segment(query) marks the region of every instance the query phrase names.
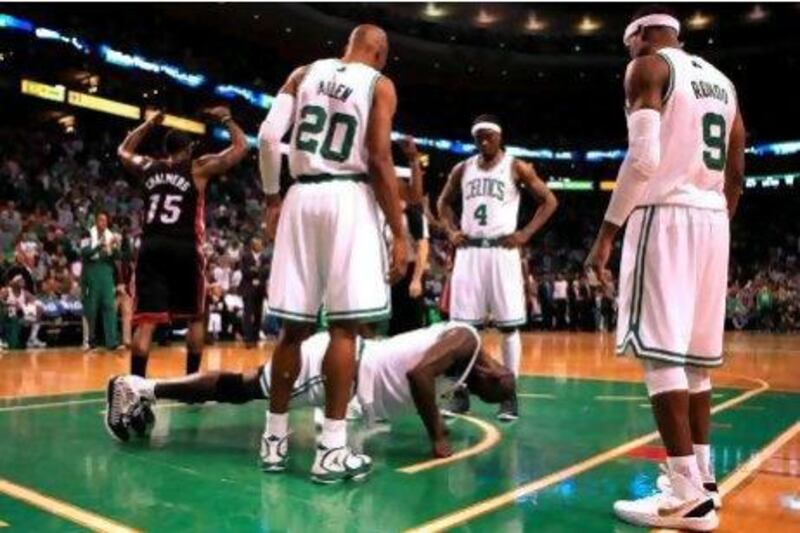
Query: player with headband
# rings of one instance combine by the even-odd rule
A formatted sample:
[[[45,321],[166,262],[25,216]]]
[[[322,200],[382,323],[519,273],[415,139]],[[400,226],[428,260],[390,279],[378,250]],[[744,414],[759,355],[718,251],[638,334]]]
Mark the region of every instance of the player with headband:
[[[729,246],[729,218],[734,215],[743,186],[745,129],[732,82],[708,61],[684,51],[679,41],[680,22],[665,8],[648,8],[639,12],[624,32],[624,42],[632,57],[625,78],[629,145],[604,220],[585,264],[602,277],[618,230],[627,222],[621,259],[617,332],[617,353],[633,352],[644,363],[645,379],[659,433],[667,452],[667,475],[659,479],[659,493],[639,500],[615,502],[615,513],[624,520],[642,526],[708,531],[717,527],[719,519],[715,509],[721,506],[710,455],[710,417],[711,381],[707,369],[721,365]]]
[[[502,148],[503,129],[497,117],[482,114],[474,120],[471,131],[479,153],[454,166],[438,201],[438,210],[451,242],[457,248],[451,280],[449,310],[451,319],[477,325],[492,324],[500,330],[502,337],[502,352],[505,365],[518,376],[520,368],[521,342],[518,328],[526,322],[525,285],[520,251],[551,217],[557,206],[557,200],[530,164],[514,158]],[[540,204],[534,215],[523,228],[518,229],[518,215],[521,189],[526,189]],[[498,417],[501,421],[512,421],[518,417],[517,401],[515,397],[501,406]],[[455,224],[453,206],[460,194],[462,202],[462,212],[459,226]],[[451,406],[452,411],[463,412],[468,409],[467,396],[461,395],[456,405]]]

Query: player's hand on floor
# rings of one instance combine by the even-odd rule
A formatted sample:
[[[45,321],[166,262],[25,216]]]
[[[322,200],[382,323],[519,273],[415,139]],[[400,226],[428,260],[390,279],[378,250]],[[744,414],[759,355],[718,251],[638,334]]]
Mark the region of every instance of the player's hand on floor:
[[[444,458],[449,457],[454,453],[448,441],[444,438],[438,440],[434,442],[433,447],[433,454],[435,458]]]
[[[518,248],[523,246],[528,242],[524,235],[520,232],[515,232],[507,236],[503,237],[502,242],[502,246],[509,248]]]
[[[392,244],[391,257],[392,261],[390,266],[389,275],[389,282],[392,284],[396,283],[406,275],[408,264],[408,252],[405,239],[395,239]]]

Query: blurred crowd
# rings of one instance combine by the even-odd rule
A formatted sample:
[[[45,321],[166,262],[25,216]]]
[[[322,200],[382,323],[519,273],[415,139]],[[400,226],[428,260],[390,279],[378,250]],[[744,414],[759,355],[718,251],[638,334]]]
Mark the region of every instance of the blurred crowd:
[[[140,233],[142,204],[135,182],[120,168],[114,151],[122,133],[103,129],[104,135],[91,139],[59,128],[43,129],[0,128],[0,346],[18,348],[77,343],[89,349],[102,346],[112,350],[129,343],[133,302],[129,287]],[[272,250],[269,243],[262,243],[262,209],[257,167],[252,161],[209,185],[206,207],[207,312],[209,341],[239,339],[252,346],[266,336],[277,334],[279,324],[264,315],[264,301]],[[562,202],[562,212],[524,254],[530,328],[548,330],[613,331],[616,311],[614,283],[602,285],[583,271],[582,262],[594,229],[594,223],[573,223],[582,216],[598,220],[602,212],[587,211],[585,206]],[[800,239],[792,237],[769,249],[769,261],[743,269],[733,260],[727,313],[728,328],[782,331],[800,331],[800,270],[798,266]],[[444,296],[453,253],[428,207],[426,211],[430,229],[430,250],[423,289],[425,323],[438,321],[447,313]]]

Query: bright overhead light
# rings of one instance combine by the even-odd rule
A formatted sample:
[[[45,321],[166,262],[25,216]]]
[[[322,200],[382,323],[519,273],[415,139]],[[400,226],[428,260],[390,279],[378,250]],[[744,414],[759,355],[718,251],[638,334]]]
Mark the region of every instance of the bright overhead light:
[[[687,25],[692,29],[697,30],[705,29],[711,24],[712,20],[711,16],[706,15],[699,11],[698,11],[687,21]]]
[[[529,13],[527,21],[525,27],[527,31],[535,32],[544,31],[547,27],[547,23],[542,19],[537,16],[536,13]]]
[[[759,22],[764,20],[770,15],[767,11],[762,8],[760,4],[756,4],[750,12],[746,15],[746,19],[751,22]]]
[[[431,18],[439,18],[447,15],[447,11],[433,2],[428,2],[423,11],[424,15]]]
[[[498,16],[492,14],[486,10],[482,8],[479,13],[476,19],[476,23],[480,25],[489,25],[493,24],[499,20]]]
[[[584,16],[580,23],[578,24],[577,29],[582,33],[591,33],[598,30],[601,26],[600,22],[593,19],[589,15]]]

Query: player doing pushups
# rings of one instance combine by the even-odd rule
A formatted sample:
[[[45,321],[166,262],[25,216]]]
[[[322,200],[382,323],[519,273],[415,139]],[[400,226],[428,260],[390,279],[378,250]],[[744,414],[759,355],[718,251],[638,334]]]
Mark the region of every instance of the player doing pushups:
[[[426,427],[435,457],[447,457],[452,453],[437,405],[440,396],[462,384],[486,402],[498,403],[513,395],[516,386],[513,374],[489,355],[482,347],[478,334],[471,326],[461,323],[441,323],[382,340],[358,339],[359,364],[356,394],[368,421],[380,419],[390,420],[416,410]],[[118,418],[127,420],[127,424],[115,427],[113,434],[117,439],[125,441],[129,439],[134,417],[158,400],[169,399],[192,403],[210,401],[239,404],[259,399],[268,399],[271,391],[271,362],[256,370],[243,374],[227,372],[214,372],[164,380],[147,380],[134,376],[114,377],[116,397],[112,397],[108,407],[109,411],[116,406],[122,411]],[[300,371],[292,389],[292,407],[325,405],[322,369],[322,361],[330,339],[328,333],[319,333],[302,342]],[[269,433],[264,432],[261,453],[263,469],[274,468],[274,453],[286,453],[286,447],[275,449],[269,442]]]

